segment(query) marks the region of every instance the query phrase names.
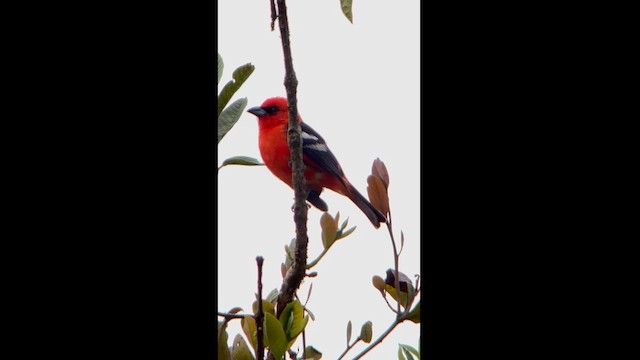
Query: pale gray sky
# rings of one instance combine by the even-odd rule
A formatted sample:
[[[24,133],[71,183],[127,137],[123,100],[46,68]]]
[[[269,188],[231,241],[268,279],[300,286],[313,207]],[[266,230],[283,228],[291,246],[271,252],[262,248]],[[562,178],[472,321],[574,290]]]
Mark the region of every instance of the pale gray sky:
[[[288,10],[294,66],[298,80],[298,109],[303,119],[324,137],[352,184],[366,196],[367,180],[374,159],[378,157],[385,163],[390,175],[390,196],[394,227],[399,242],[401,229],[405,235],[405,248],[400,259],[400,270],[412,277],[420,272],[419,171],[419,74],[420,70],[419,31],[419,0],[355,0],[353,6],[354,24],[349,23],[341,12],[338,1],[304,1],[288,0]],[[219,252],[218,307],[222,312],[238,305],[250,313],[256,290],[256,255],[265,257],[263,282],[265,294],[281,285],[280,265],[284,260],[284,246],[295,236],[292,215],[293,191],[263,167],[226,166],[218,173],[218,246]],[[306,342],[323,352],[323,359],[336,359],[346,346],[346,324],[351,319],[355,337],[364,321],[373,321],[373,339],[383,332],[395,317],[371,283],[373,274],[383,277],[387,268],[393,267],[392,249],[386,227],[375,230],[365,216],[349,199],[325,189],[322,196],[333,216],[339,210],[342,219],[349,217],[349,226],[358,226],[352,235],[339,241],[314,269],[318,274],[317,278],[306,279],[298,293],[304,301],[311,282],[313,290],[308,306],[317,318],[307,325]],[[248,107],[259,105],[268,97],[285,96],[283,55],[278,27],[271,33],[269,0],[222,0],[218,3],[219,15],[218,50],[226,65],[221,84],[230,80],[233,69],[248,62],[255,64],[255,71],[232,100],[248,97]],[[229,156],[243,155],[260,158],[257,142],[257,119],[246,112],[218,146],[218,165]],[[420,328],[416,323],[404,322],[365,359],[396,359],[399,342],[418,347]],[[309,211],[309,259],[315,259],[322,249],[319,220],[322,212],[312,207]],[[232,321],[228,331],[231,340],[240,331],[239,321]],[[360,343],[344,359],[350,359],[366,347]],[[300,339],[293,349],[302,349]],[[429,177],[429,168],[424,168],[423,175]]]

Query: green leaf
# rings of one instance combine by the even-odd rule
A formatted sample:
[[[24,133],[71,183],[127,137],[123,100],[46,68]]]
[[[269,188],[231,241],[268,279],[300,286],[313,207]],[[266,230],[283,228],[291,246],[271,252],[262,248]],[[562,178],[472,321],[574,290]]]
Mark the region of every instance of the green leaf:
[[[405,304],[403,304],[403,306],[405,309],[409,309],[415,299],[415,289],[413,285],[414,284],[409,283],[407,286],[407,299]]]
[[[239,334],[237,334],[234,339],[233,345],[231,353],[233,360],[255,360],[255,358],[249,349],[243,337]]]
[[[406,317],[409,320],[415,323],[420,323],[420,301],[418,301],[416,305],[414,307]]]
[[[402,347],[399,347],[398,350],[398,360],[407,360],[405,356],[403,355],[403,351]]]
[[[382,295],[384,295],[385,290],[386,286],[385,282],[380,276],[376,275],[375,274],[372,278],[372,282],[374,287],[381,292]]]
[[[362,325],[361,330],[360,338],[366,343],[370,343],[370,342],[372,338],[372,321],[368,321]]]
[[[225,166],[230,165],[243,165],[250,166],[263,165],[265,164],[256,159],[251,157],[245,156],[234,156],[223,161],[222,165],[217,169],[219,169]]]
[[[347,325],[347,348],[349,345],[352,334],[352,323],[350,320]]]
[[[300,302],[296,300],[288,304],[283,311],[280,318],[280,321],[283,326],[284,331],[288,341],[295,340],[298,335],[303,331],[305,327],[308,322],[308,317],[304,317],[304,311],[303,307]]]
[[[289,322],[293,319],[292,314],[293,309],[295,305],[296,301],[293,301],[286,305],[285,309],[282,312],[279,319],[285,332],[285,336],[287,334],[289,330],[291,325]]]
[[[225,329],[222,328],[222,322],[218,322],[218,332],[219,334],[222,329],[222,333],[218,335],[220,340],[218,343],[218,355],[217,359],[224,359],[222,360],[230,359],[230,352],[228,346],[227,347],[228,334]]]
[[[399,348],[403,350],[404,350],[405,354],[406,354],[407,358],[412,359],[414,359],[413,358],[412,354],[416,356],[418,360],[419,358],[420,360],[420,354],[418,350],[411,346],[406,344],[399,344]]]
[[[404,352],[404,355],[406,355],[406,360],[415,360],[411,353],[407,350],[403,348],[400,349]]]
[[[239,119],[243,112],[243,111],[247,104],[247,98],[242,98],[235,101],[220,114],[218,118],[218,133],[217,142],[219,143],[226,134],[235,124]]]
[[[265,341],[269,344],[269,348],[274,355],[277,360],[282,359],[287,349],[288,342],[284,331],[282,325],[278,319],[273,315],[269,313],[265,313],[265,324],[264,331]]]
[[[306,311],[309,316],[311,319],[311,320],[315,321],[315,317],[313,313],[305,306],[303,306],[305,311]]]
[[[341,8],[343,13],[350,22],[353,23],[352,14],[352,0],[340,0],[341,4]]]
[[[267,295],[266,300],[267,300],[271,303],[274,304],[276,303],[278,298],[279,292],[277,288],[275,288]]]
[[[249,63],[248,63],[237,68],[233,73],[233,79],[228,82],[223,88],[218,96],[218,109],[217,113],[218,117],[219,117],[225,107],[235,93],[253,72],[255,67]]]
[[[344,238],[348,236],[352,233],[354,232],[357,227],[358,226],[355,226],[343,233],[340,233],[338,237],[337,236],[337,240],[340,239]]]
[[[217,83],[219,84],[221,78],[223,73],[224,64],[222,58],[218,52],[217,67]]]
[[[254,350],[257,348],[257,327],[256,322],[254,318],[249,316],[245,316],[241,321],[241,326],[245,336],[249,339],[250,343]]]
[[[262,304],[264,313],[270,313],[275,316],[275,309],[274,304],[268,301],[263,299]],[[257,300],[255,301],[254,301],[252,305],[252,309],[254,314],[257,314],[258,310],[258,304]]]
[[[320,360],[322,357],[322,353],[320,352],[316,349],[309,345],[305,347],[304,355],[304,359],[307,360],[311,359],[316,360]]]
[[[339,229],[340,231],[344,231],[344,230],[346,227],[348,223],[349,218],[347,218],[342,224]],[[339,212],[338,215],[336,218],[336,223],[340,222],[339,221]]]
[[[320,222],[322,230],[321,233],[324,249],[328,249],[335,242],[337,230],[338,230],[336,221],[329,213],[325,212],[321,217]]]
[[[401,305],[405,308],[410,307],[410,303],[413,302],[415,295],[415,290],[412,283],[410,278],[401,272],[399,277],[400,297],[399,300],[396,293],[394,271],[390,269],[388,269],[386,274],[386,278],[385,282],[386,286],[386,291],[391,295],[394,300],[399,301]]]
[[[295,250],[296,246],[295,241],[296,243],[296,238],[292,238],[292,239],[289,245],[285,245],[286,258],[285,259],[285,264],[289,269],[292,265],[295,257]]]

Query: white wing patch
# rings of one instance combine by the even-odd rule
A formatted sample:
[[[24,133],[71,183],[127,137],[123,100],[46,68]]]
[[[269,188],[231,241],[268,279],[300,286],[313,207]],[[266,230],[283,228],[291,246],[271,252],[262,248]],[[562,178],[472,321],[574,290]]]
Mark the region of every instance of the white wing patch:
[[[305,139],[315,140],[319,140],[319,138],[315,136],[310,134],[303,131],[301,133],[302,138]]]
[[[326,152],[327,150],[328,152],[328,148],[325,144],[321,143],[315,143],[317,144],[312,144],[304,145],[304,149],[305,148],[313,150]]]

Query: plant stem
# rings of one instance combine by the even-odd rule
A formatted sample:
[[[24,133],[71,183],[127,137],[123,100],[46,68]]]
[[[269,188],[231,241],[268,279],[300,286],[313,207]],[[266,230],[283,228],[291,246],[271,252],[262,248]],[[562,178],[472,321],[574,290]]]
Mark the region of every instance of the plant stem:
[[[224,317],[226,319],[241,319],[248,316],[251,317],[254,315],[250,314],[231,314],[222,312],[218,312],[217,315],[220,316]]]
[[[260,256],[256,257],[258,269],[258,292],[257,296],[258,304],[258,309],[257,313],[255,317],[257,330],[257,342],[256,355],[257,359],[264,359],[264,316],[262,300],[262,268],[264,259]]]
[[[316,259],[311,262],[307,264],[306,269],[309,270],[317,264],[324,256],[328,251],[328,249],[323,249],[323,250],[320,255]]]
[[[348,345],[348,346],[340,356],[338,359],[339,360],[343,358],[347,353],[351,349],[355,346],[357,342],[361,340],[360,336],[358,336],[351,345]]]
[[[398,255],[395,241],[393,233],[392,228],[391,212],[389,210],[389,214],[387,223],[387,227],[391,238],[394,254],[394,264],[395,268],[394,279],[394,286],[396,291],[397,301],[397,318],[399,318],[402,314],[400,310],[401,296],[400,292],[399,279],[399,255]]]
[[[355,360],[359,359],[362,357],[368,352],[384,340],[385,337],[389,335],[394,328],[403,321],[404,321],[404,318],[397,318],[385,332],[354,358],[352,359]]]

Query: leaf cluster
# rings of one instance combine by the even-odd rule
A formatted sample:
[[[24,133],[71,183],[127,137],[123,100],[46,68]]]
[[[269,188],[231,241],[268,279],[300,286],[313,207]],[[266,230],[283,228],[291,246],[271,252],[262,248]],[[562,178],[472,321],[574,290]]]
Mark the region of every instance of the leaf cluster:
[[[248,63],[237,68],[232,75],[232,80],[226,83],[218,95],[217,102],[217,143],[220,143],[223,137],[227,134],[240,118],[247,104],[247,98],[241,98],[236,100],[228,106],[227,105],[233,96],[240,88],[253,72],[255,68],[252,64]],[[247,166],[262,165],[264,164],[252,157],[246,156],[235,156],[225,160],[218,168],[218,172],[223,167],[229,165],[243,165]],[[217,74],[217,80],[219,85],[223,73],[224,65],[221,55],[218,53]]]

